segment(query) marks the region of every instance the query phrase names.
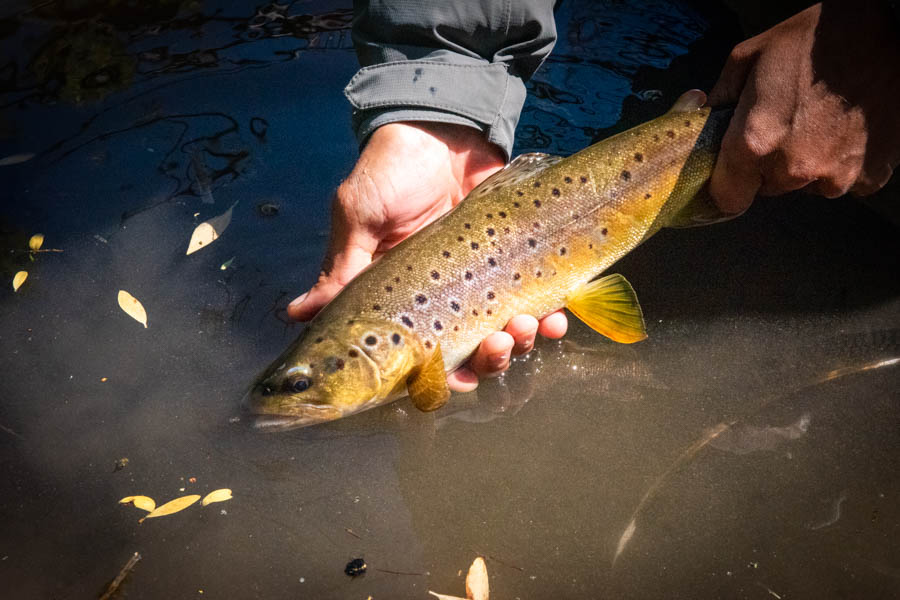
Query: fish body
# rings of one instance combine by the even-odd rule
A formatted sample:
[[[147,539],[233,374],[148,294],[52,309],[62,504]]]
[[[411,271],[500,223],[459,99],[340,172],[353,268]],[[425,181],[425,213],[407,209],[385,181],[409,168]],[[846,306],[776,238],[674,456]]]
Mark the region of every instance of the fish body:
[[[705,219],[701,190],[708,180],[729,115],[712,112],[694,98],[681,99],[672,112],[600,142],[564,159],[545,155],[524,155],[474,189],[456,208],[406,240],[360,274],[317,315],[297,340],[263,373],[249,394],[249,408],[274,428],[298,426],[336,418],[410,394],[417,407],[427,411],[442,405],[448,395],[445,375],[462,365],[487,335],[503,328],[514,315],[529,314],[540,317],[566,306],[591,326],[618,341],[630,342],[645,338],[640,310],[630,286],[619,275],[591,281],[664,225],[685,224],[695,214]]]

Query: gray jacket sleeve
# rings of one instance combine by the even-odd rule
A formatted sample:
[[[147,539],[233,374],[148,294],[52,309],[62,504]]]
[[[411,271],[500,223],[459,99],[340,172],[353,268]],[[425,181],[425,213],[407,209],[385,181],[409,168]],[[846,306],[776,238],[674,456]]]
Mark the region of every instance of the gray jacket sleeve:
[[[550,52],[556,40],[552,0],[430,0],[354,0],[353,40],[361,67],[343,91],[353,107],[352,123],[361,144],[379,126],[398,121],[429,121],[460,124],[480,129],[509,156],[513,145],[514,133],[525,98],[525,82],[537,69]]]

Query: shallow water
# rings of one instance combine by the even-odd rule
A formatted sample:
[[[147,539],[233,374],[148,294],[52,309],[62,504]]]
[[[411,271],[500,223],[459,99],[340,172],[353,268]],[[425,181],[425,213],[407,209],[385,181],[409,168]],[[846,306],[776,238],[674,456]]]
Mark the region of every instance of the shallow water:
[[[476,555],[485,555],[495,598],[674,597],[894,597],[899,593],[900,341],[900,245],[894,225],[853,200],[762,199],[741,219],[710,228],[662,232],[616,266],[635,286],[647,317],[650,339],[635,346],[614,346],[575,322],[565,342],[544,343],[503,377],[431,414],[419,414],[405,400],[328,425],[267,436],[251,431],[239,418],[238,403],[251,378],[301,330],[284,317],[284,305],[314,280],[326,239],[328,195],[356,157],[341,89],[355,70],[346,4],[321,2],[257,7],[225,2],[173,13],[166,2],[126,27],[114,5],[41,6],[0,21],[3,47],[16,49],[16,68],[6,68],[0,115],[0,157],[36,152],[33,159],[1,168],[3,278],[25,268],[30,276],[18,293],[0,287],[0,462],[0,574],[19,599],[98,597],[136,550],[142,557],[121,588],[131,598],[202,597],[427,598],[426,590],[462,595],[465,570]],[[665,106],[667,89],[695,86],[693,78],[674,83],[665,75],[700,63],[697,79],[715,77],[716,61],[689,52],[723,16],[676,3],[649,4],[643,13],[613,3],[563,3],[558,12],[561,45],[533,81],[516,151],[570,152],[645,105]],[[234,490],[234,500],[139,523],[141,510],[116,504],[124,496],[143,493],[161,501],[223,487]],[[210,248],[184,256],[194,226],[237,203],[230,227]],[[148,309],[147,330],[124,314],[115,303],[118,289],[131,291]],[[353,580],[343,573],[345,563],[364,556],[369,572]],[[28,257],[27,239],[44,232],[47,252]],[[875,202],[896,204],[896,184]]]

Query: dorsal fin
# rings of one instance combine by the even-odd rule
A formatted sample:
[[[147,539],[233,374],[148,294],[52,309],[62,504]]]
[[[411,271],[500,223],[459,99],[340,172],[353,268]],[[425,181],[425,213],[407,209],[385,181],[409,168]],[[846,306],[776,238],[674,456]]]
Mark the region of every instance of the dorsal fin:
[[[559,162],[564,157],[542,153],[527,153],[518,156],[502,169],[483,181],[470,192],[469,196],[473,197],[486,194],[499,188],[515,184]]]
[[[681,95],[676,101],[670,109],[668,113],[687,112],[696,110],[704,106],[707,100],[707,96],[702,90],[696,89],[691,89]]]

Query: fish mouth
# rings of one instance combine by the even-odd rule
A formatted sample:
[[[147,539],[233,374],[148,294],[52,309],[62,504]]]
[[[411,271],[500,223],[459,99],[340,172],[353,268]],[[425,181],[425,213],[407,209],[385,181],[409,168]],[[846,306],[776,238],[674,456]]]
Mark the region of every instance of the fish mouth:
[[[241,403],[244,412],[252,416],[252,427],[259,431],[269,432],[284,431],[304,427],[334,420],[344,416],[344,412],[339,408],[328,405],[321,405],[306,403],[299,403],[272,407],[259,402],[255,389],[248,392]]]

